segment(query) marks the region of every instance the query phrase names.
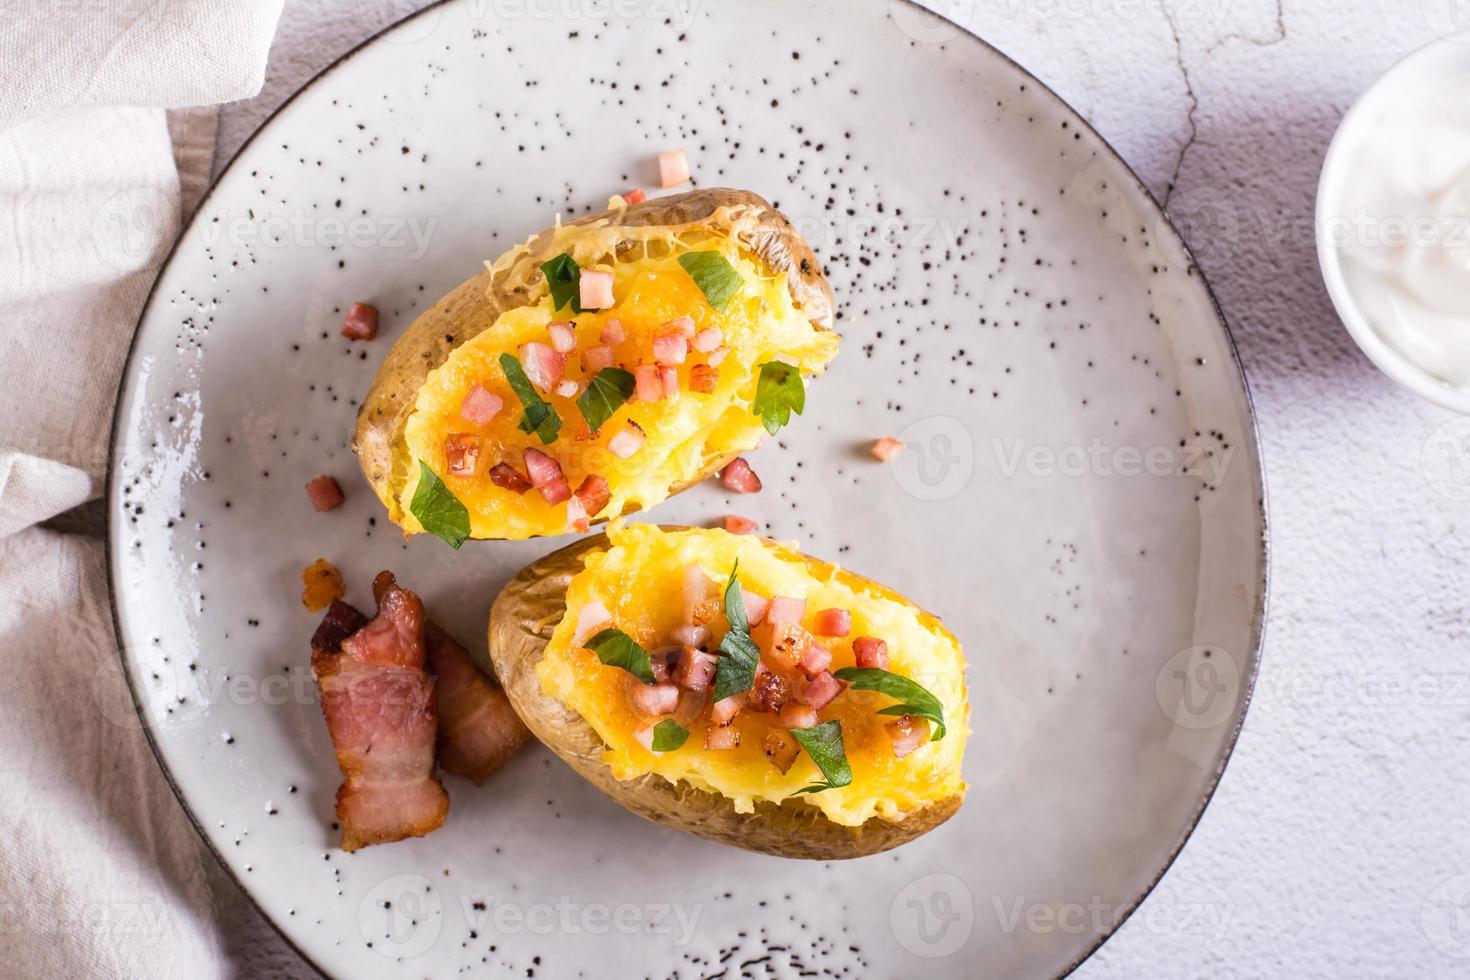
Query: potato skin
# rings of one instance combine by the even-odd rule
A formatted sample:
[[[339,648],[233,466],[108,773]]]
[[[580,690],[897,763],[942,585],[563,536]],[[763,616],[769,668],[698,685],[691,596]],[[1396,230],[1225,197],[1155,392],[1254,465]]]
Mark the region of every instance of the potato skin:
[[[608,548],[606,535],[598,534],[558,550],[531,564],[507,584],[492,605],[489,629],[489,650],[495,672],[516,710],[533,734],[602,792],[639,816],[715,841],[777,856],[822,860],[856,858],[885,851],[916,838],[943,823],[958,810],[963,798],[956,795],[914,814],[898,825],[874,817],[854,828],[832,822],[816,808],[790,798],[778,804],[760,800],[753,813],[739,814],[729,798],[650,774],[622,783],[601,759],[606,746],[585,718],[556,700],[542,695],[535,669],[558,623],[566,613],[565,592],[589,552]],[[851,572],[838,571],[838,577],[875,586]],[[831,566],[808,557],[807,564],[824,570]],[[898,595],[879,585],[883,594]]]
[[[485,269],[458,286],[417,319],[391,348],[360,408],[351,445],[369,483],[397,525],[404,519],[397,495],[407,471],[407,461],[396,459],[420,387],[430,372],[442,365],[454,349],[492,326],[502,312],[531,304],[545,284],[539,265],[561,253],[550,228],[515,249],[516,259],[496,275]],[[716,227],[739,240],[774,272],[785,272],[793,302],[819,330],[834,329],[835,301],[818,259],[788,219],[760,196],[744,190],[712,188],[652,199],[619,210],[590,215],[565,223],[564,227],[581,226],[607,219],[622,227]],[[738,454],[716,458],[690,481],[669,490],[672,496],[717,472]]]

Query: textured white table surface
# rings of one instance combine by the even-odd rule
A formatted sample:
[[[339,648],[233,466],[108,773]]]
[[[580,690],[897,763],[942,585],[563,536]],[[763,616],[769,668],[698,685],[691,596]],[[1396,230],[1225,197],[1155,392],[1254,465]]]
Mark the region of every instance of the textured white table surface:
[[[1430,438],[1453,417],[1395,388],[1358,353],[1329,306],[1316,267],[1312,213],[1318,169],[1335,125],[1355,97],[1391,62],[1456,25],[1470,29],[1470,6],[1459,0],[931,0],[1043,79],[1110,140],[1170,210],[1219,296],[1239,345],[1257,406],[1267,473],[1272,541],[1271,604],[1262,672],[1243,734],[1216,797],[1179,860],[1145,904],[1077,975],[1081,977],[1445,977],[1470,975],[1470,867],[1470,424],[1450,428],[1458,456]],[[407,0],[288,0],[262,95],[222,110],[217,169],[275,106],[343,51],[415,5]],[[252,919],[229,942],[243,975],[311,975],[264,923]]]

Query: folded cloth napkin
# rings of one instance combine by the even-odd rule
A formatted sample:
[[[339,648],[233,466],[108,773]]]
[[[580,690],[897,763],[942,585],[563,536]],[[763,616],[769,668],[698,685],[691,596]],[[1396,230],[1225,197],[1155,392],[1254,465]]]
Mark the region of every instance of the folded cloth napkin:
[[[165,113],[165,108],[249,97],[260,87],[281,0],[114,0],[108,3],[0,0],[0,309],[0,566],[0,826],[0,976],[210,977],[228,975],[240,960],[240,897],[193,831],[159,771],[132,710],[113,637],[101,540],[37,526],[101,495],[113,401],[128,343],[149,286],[211,164],[214,111]]]

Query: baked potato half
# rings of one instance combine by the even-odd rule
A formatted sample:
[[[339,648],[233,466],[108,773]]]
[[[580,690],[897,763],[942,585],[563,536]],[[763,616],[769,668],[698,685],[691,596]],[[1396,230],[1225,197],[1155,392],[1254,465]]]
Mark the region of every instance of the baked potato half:
[[[956,812],[966,791],[960,768],[969,728],[965,665],[960,645],[937,619],[881,585],[772,541],[720,531],[618,522],[607,533],[587,538],[531,564],[507,585],[493,604],[489,629],[489,656],[514,708],[536,736],[609,797],[644,817],[709,839],[773,855],[824,860],[859,857],[887,850],[930,831]]]
[[[709,188],[628,205],[616,197],[610,210],[546,229],[502,256],[421,315],[391,349],[360,409],[352,445],[369,482],[395,522],[410,534],[432,531],[457,546],[464,538],[519,539],[574,530],[655,504],[716,472],[804,407],[803,378],[821,373],[838,349],[832,293],[815,256],[788,220],[759,196],[745,191]]]

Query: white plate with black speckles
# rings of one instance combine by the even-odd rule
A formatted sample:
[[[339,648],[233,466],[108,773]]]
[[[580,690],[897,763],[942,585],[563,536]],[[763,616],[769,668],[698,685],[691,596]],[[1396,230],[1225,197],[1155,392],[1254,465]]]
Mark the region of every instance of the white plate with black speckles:
[[[372,41],[325,72],[268,122],[222,176],[168,261],[142,320],[119,405],[109,492],[116,617],[127,672],[161,762],[219,857],[293,944],[323,971],[340,976],[443,977],[465,969],[560,977],[625,975],[1058,976],[1087,956],[1157,881],[1200,816],[1238,733],[1258,659],[1266,568],[1262,481],[1247,392],[1220,313],[1180,241],[1124,164],[1064,103],[988,46],[900,2],[762,0],[689,6],[666,0],[542,7],[464,1],[434,7]],[[599,795],[544,749],[532,746],[482,789],[452,778],[449,824],[425,839],[342,854],[331,820],[338,774],[307,669],[312,618],[299,605],[300,568],[323,555],[345,570],[360,605],[373,572],[391,566],[469,643],[482,643],[489,602],[509,575],[559,542],[474,543],[455,555],[429,536],[405,545],[361,480],[347,444],[356,405],[394,336],[434,299],[553,216],[599,209],[612,191],[648,182],[653,151],[686,146],[699,184],[748,187],[779,203],[823,257],[841,304],[844,348],[799,420],[751,458],[769,489],[737,506],[711,484],[656,508],[659,521],[704,523],[734,509],[762,519],[768,532],[887,582],[941,615],[967,648],[973,709],[966,805],[941,829],[889,854],[831,865],[789,861],[729,849],[644,822]],[[382,308],[386,335],[366,347],[337,336],[343,309],[357,299]],[[329,516],[312,512],[301,486],[321,470],[340,477],[349,501]],[[869,440],[891,433],[910,445],[891,467],[864,456]]]

